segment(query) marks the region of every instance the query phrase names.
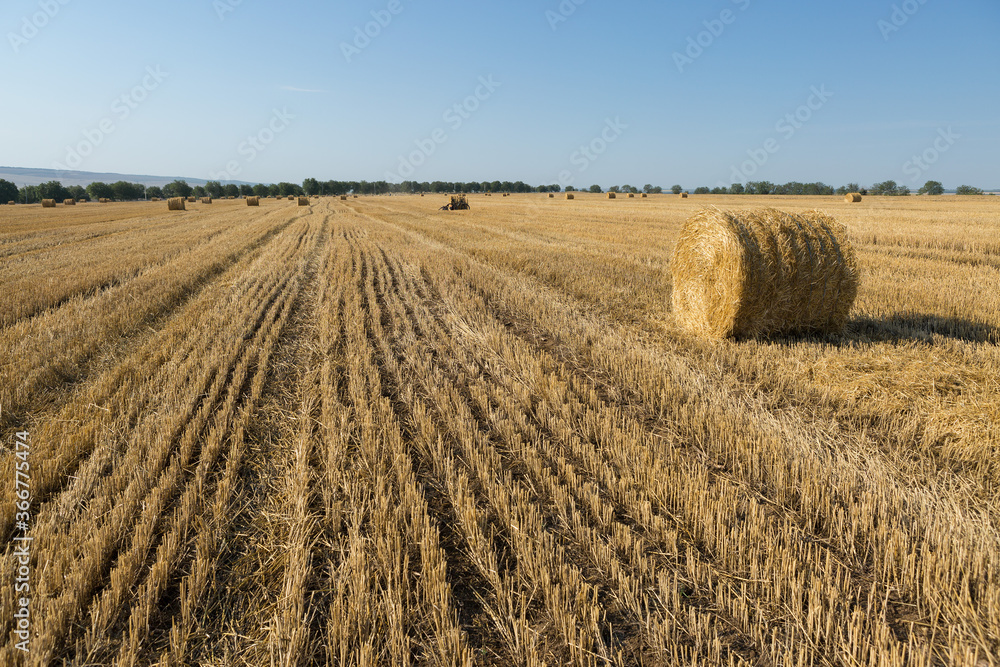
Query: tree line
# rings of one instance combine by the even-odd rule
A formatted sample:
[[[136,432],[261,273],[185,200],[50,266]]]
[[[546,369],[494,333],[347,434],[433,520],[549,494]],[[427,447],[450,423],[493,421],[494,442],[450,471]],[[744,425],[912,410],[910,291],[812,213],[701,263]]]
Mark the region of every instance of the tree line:
[[[0,202],[37,203],[46,198],[60,201],[71,198],[78,200],[96,200],[104,198],[116,201],[128,201],[155,198],[185,197],[296,196],[363,194],[469,193],[504,192],[515,193],[562,192],[560,185],[530,185],[521,181],[448,182],[444,181],[425,182],[407,181],[397,184],[384,181],[322,181],[308,177],[301,185],[287,182],[250,185],[209,181],[204,185],[191,186],[185,180],[178,180],[161,187],[121,181],[113,183],[94,182],[85,187],[79,185],[65,186],[57,181],[19,188],[13,183],[0,178]],[[775,195],[840,195],[857,192],[863,195],[906,196],[912,194],[909,187],[890,180],[864,187],[852,182],[837,188],[820,182],[812,183],[791,182],[780,185],[765,181],[753,181],[712,188],[703,186],[693,189],[694,194]],[[587,191],[594,193],[607,192],[661,194],[664,188],[647,184],[640,189],[628,184],[609,186],[606,191],[601,185],[594,184]],[[918,190],[918,194],[940,195],[946,191],[939,181],[928,181]],[[955,190],[958,195],[981,195],[984,191],[973,186],[961,185]],[[678,195],[685,190],[681,185],[673,185],[669,190]],[[578,191],[573,186],[566,186],[565,192]]]

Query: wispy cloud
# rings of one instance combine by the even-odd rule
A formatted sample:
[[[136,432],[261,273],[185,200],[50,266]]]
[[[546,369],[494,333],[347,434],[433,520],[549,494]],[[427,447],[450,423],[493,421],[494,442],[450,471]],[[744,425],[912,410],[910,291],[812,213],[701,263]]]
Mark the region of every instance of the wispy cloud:
[[[289,91],[307,93],[326,93],[330,91],[318,89],[310,89],[302,88],[291,86],[282,86],[280,89]]]

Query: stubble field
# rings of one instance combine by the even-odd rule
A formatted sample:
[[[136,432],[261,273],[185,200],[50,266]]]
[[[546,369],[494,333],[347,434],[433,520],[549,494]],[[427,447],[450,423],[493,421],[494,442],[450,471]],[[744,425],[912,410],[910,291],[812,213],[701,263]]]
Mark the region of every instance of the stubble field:
[[[307,207],[265,198],[257,209],[229,200],[168,213],[165,203],[0,206],[0,529],[5,551],[0,569],[0,663],[96,665],[677,665],[1000,665],[1000,202],[990,197],[869,198],[851,206],[838,198],[720,197],[605,199],[579,193],[573,202],[539,195],[471,197],[472,211],[442,213],[443,196],[316,199]],[[863,275],[858,300],[844,336],[710,342],[681,332],[671,314],[670,254],[684,220],[704,205],[825,211],[849,227]],[[18,572],[14,536],[30,534],[30,650],[17,650]],[[26,534],[17,524],[15,432],[30,433],[30,526]]]

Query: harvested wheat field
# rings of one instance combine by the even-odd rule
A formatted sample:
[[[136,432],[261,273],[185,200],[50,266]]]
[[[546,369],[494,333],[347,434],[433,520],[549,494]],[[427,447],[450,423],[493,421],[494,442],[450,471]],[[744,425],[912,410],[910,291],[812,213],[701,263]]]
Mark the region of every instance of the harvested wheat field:
[[[989,667],[1000,664],[1000,204],[990,197],[870,197],[850,205],[841,197],[653,197],[643,200],[577,193],[572,206],[541,194],[479,199],[473,211],[438,212],[435,197],[320,199],[307,207],[250,207],[237,200],[172,212],[142,204],[46,209],[36,205],[0,209],[0,423],[4,564],[0,576],[1,664],[17,664],[16,587],[15,442],[30,442],[30,625],[32,665],[951,665]],[[698,336],[674,320],[670,258],[685,222],[709,204],[726,210],[767,207],[803,216],[818,209],[847,228],[859,275],[857,295],[842,332],[731,339]]]

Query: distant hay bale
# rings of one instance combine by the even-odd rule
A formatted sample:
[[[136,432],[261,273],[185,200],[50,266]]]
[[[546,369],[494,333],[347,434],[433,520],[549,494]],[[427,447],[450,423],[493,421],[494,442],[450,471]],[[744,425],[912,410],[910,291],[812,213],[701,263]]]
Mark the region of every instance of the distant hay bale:
[[[197,201],[195,197],[191,196],[192,197],[187,197],[187,200],[185,200],[189,203],[196,203],[196,201]]]
[[[202,197],[201,199],[201,203],[204,204],[212,204],[212,198],[210,197]]]
[[[341,195],[340,198],[341,201],[345,201],[349,198],[345,195]]]
[[[607,199],[616,199],[616,193],[612,192],[608,192],[607,195]]]
[[[858,203],[862,201],[862,195],[859,193],[850,193],[844,196],[847,203]]]
[[[76,205],[76,203],[75,199],[70,198],[68,199],[64,199],[63,204],[67,206],[72,206]]]
[[[288,201],[294,201],[295,197],[293,195],[289,195],[287,198]]]
[[[353,195],[353,198],[359,198],[359,196],[357,195]]]
[[[182,211],[186,210],[186,199],[182,197],[175,197],[167,199],[168,206],[168,210],[173,211]]]
[[[571,200],[575,199],[575,195],[571,193],[567,193],[565,197],[567,200]]]
[[[250,196],[246,198],[247,206],[252,207],[259,207],[260,203],[259,197],[255,196]]]
[[[8,205],[14,205],[17,203],[14,201],[8,201]]]
[[[309,198],[307,197],[299,197],[298,200],[298,206],[308,206],[309,204]]]
[[[642,193],[641,196],[641,198],[648,198],[648,194],[646,193]]]
[[[687,192],[683,192],[678,195],[680,199],[685,199],[689,196]]]
[[[673,288],[673,309],[678,323],[694,333],[716,337],[754,336],[799,331],[838,332],[842,330],[858,291],[859,274],[854,252],[845,227],[820,212],[796,214],[770,209],[746,211],[726,211],[713,208],[700,211],[687,221],[676,244],[671,261]]]
[[[41,203],[43,208],[52,208],[56,207],[56,203],[54,199],[43,199]]]
[[[635,194],[633,193],[629,193],[628,196],[628,198],[635,198]]]
[[[87,203],[88,201],[88,200],[84,198],[81,198],[77,200],[77,203]]]
[[[548,198],[554,198],[554,194],[553,193],[549,193],[548,196]]]
[[[98,201],[98,203],[110,203],[110,199],[106,198],[99,198]]]
[[[153,197],[149,200],[152,202],[157,202],[161,201],[161,199],[157,197]]]

